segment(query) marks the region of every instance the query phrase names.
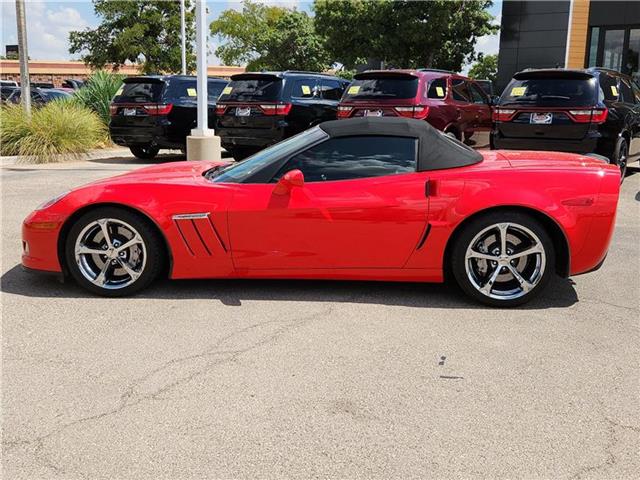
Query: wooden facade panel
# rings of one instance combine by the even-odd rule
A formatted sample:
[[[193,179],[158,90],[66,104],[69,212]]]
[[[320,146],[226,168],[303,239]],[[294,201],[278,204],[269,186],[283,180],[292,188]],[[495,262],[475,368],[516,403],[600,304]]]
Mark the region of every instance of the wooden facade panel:
[[[590,3],[590,0],[573,0],[571,3],[572,12],[571,13],[571,27],[566,68],[580,68],[584,67],[584,60],[586,53]]]

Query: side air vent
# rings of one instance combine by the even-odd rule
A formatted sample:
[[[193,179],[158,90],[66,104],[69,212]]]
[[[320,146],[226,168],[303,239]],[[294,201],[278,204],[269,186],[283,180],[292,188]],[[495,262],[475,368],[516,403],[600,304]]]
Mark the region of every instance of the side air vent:
[[[213,256],[221,250],[226,253],[227,249],[210,217],[209,213],[176,214],[172,218],[185,245],[190,254],[196,257]]]

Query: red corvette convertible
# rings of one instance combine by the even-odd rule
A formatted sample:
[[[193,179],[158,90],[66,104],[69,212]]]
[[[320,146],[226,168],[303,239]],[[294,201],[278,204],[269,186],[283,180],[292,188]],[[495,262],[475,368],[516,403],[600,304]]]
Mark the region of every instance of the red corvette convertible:
[[[241,163],[183,162],[149,167],[84,186],[54,198],[30,214],[23,224],[23,267],[55,273],[71,277],[88,290],[101,295],[117,296],[135,293],[163,274],[175,279],[196,278],[256,278],[337,279],[437,282],[450,278],[475,300],[494,306],[511,306],[525,303],[544,288],[552,275],[570,276],[594,270],[604,261],[613,230],[619,189],[619,169],[599,159],[565,153],[502,151],[477,152],[418,120],[399,118],[363,118],[326,122],[260,152]]]

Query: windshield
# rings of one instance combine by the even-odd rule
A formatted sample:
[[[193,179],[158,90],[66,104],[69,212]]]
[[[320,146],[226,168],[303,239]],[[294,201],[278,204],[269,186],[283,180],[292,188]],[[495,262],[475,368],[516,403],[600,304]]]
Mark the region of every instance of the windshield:
[[[316,126],[265,149],[255,154],[244,161],[235,163],[217,170],[210,171],[205,174],[207,178],[215,182],[234,183],[241,183],[259,170],[273,161],[280,159],[289,155],[308,145],[329,136],[323,130]]]
[[[354,80],[347,89],[343,99],[387,98],[404,99],[415,98],[418,87],[418,80],[416,77],[404,76],[395,76],[393,77]]]
[[[264,76],[264,78],[259,78],[232,80],[222,91],[219,101],[223,102],[228,101],[277,101],[280,95],[282,84],[282,79],[270,76]]]
[[[589,79],[565,78],[531,78],[525,79],[513,80],[506,88],[500,100],[500,105],[516,104],[544,106],[548,105],[573,107],[574,106],[591,106],[597,102],[596,87],[596,82],[594,78]]]

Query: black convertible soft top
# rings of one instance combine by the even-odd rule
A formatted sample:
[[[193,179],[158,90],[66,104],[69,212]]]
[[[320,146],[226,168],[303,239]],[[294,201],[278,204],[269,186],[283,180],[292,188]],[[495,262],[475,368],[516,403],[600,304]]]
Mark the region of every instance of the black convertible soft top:
[[[436,170],[466,166],[482,162],[482,155],[459,141],[446,136],[423,120],[393,117],[362,117],[341,120],[327,121],[318,126],[331,137],[360,136],[372,135],[381,136],[395,136],[416,138],[419,142],[418,163],[417,171],[423,171]]]

